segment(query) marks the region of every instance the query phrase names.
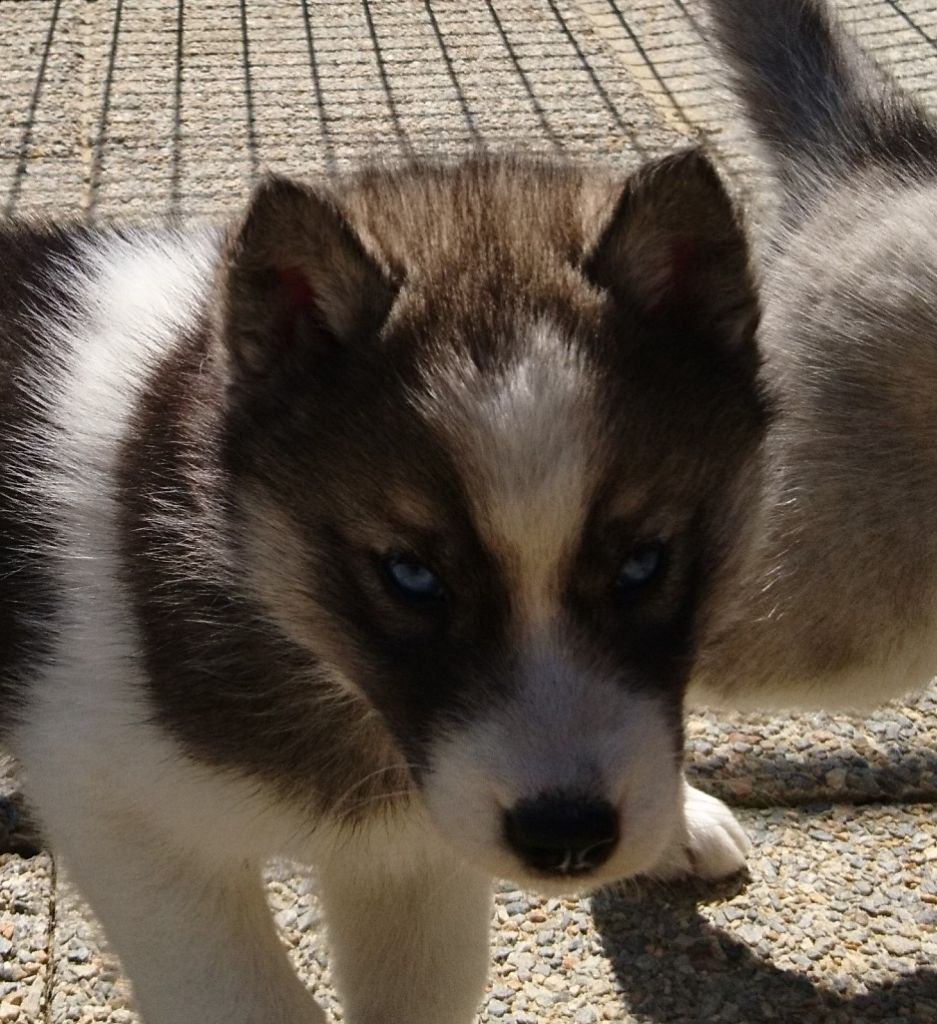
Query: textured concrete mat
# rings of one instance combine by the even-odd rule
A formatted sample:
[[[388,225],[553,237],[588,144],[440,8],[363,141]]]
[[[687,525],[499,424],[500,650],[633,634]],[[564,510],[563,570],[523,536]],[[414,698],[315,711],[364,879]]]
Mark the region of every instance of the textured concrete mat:
[[[67,212],[89,216],[161,216],[181,212],[211,213],[232,209],[263,167],[309,173],[373,156],[511,146],[623,155],[626,161],[672,148],[682,134],[662,120],[655,106],[577,5],[559,0],[517,0],[469,5],[441,0],[251,2],[159,0],[137,3],[60,0],[50,3],[0,1],[0,23],[13,29],[0,35],[0,66],[8,68],[9,86],[0,106],[0,167],[7,183],[8,212]]]
[[[795,812],[782,810],[749,812],[742,817],[757,846],[750,863],[751,881],[739,891],[711,892],[700,898],[700,887],[638,888],[623,897],[601,895],[592,900],[595,924],[623,995],[623,1004],[638,1022],[782,1022],[854,1024],[869,1021],[930,1023],[937,1018],[937,977],[933,970],[937,948],[937,881],[934,874],[937,835],[931,807],[870,807],[858,812],[850,806],[819,806]]]
[[[702,134],[733,173],[757,170],[720,79],[722,70],[706,44],[707,26],[700,0],[492,0],[468,6],[449,0],[289,0],[148,0],[144,2],[66,0],[0,0],[0,57],[4,87],[0,92],[0,195],[7,212],[106,217],[159,218],[181,213],[216,214],[232,210],[264,167],[306,174],[375,156],[517,146],[611,156],[626,164]],[[838,5],[858,36],[909,85],[931,99],[937,97],[935,9],[930,0],[839,0]]]
[[[822,800],[848,801],[860,804],[881,801],[920,802],[937,800],[937,687],[915,700],[887,706],[867,716],[812,714],[788,716],[713,714],[690,716],[687,729],[688,771],[693,783],[735,805],[761,806],[802,804]]]
[[[0,854],[0,1022],[19,1021],[30,1024],[42,1020],[52,985],[52,970],[51,963],[54,920],[53,906],[54,868],[50,857],[45,854],[26,860],[12,854]]]
[[[937,831],[931,807],[816,805],[804,809],[748,810],[742,818],[756,844],[748,878],[717,886],[636,883],[583,900],[540,900],[526,893],[504,890],[498,897],[492,936],[493,970],[480,1021],[508,1024],[590,1024],[594,1021],[749,1024],[761,1020],[818,1024],[860,1024],[864,1021],[930,1024],[937,1018],[937,883]],[[0,1021],[31,1024],[35,1021],[128,1024],[136,1019],[115,960],[103,951],[89,915],[65,884],[56,885],[54,959],[50,968],[45,956],[50,920],[50,865],[46,858],[30,863],[0,857],[0,900],[11,901],[0,928]],[[270,869],[268,890],[276,921],[304,979],[337,1020],[342,1016],[330,988],[327,951],[321,937],[322,922],[312,881],[285,865]]]

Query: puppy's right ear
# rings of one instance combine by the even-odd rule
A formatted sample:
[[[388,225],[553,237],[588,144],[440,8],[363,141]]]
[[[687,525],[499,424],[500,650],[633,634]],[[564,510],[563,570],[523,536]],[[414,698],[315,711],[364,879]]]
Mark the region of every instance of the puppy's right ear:
[[[699,149],[689,149],[660,159],[641,168],[627,181],[608,224],[583,266],[590,281],[617,294],[645,314],[694,325],[722,343],[736,349],[752,346],[759,313],[758,291],[752,269],[747,238],[739,214],[713,165]]]
[[[230,244],[222,278],[222,332],[237,374],[243,378],[263,376],[283,365],[305,364],[380,328],[397,292],[389,272],[367,249],[334,197],[325,190],[270,176],[253,192],[244,221]]]

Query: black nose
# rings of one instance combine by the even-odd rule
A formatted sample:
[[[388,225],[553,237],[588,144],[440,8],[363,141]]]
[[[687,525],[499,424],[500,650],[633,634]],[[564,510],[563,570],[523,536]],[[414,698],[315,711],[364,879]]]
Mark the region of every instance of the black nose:
[[[530,800],[521,801],[505,813],[504,833],[507,843],[527,865],[543,873],[555,875],[586,875],[609,859],[618,841],[618,814],[612,805],[604,801],[553,794],[546,794]]]

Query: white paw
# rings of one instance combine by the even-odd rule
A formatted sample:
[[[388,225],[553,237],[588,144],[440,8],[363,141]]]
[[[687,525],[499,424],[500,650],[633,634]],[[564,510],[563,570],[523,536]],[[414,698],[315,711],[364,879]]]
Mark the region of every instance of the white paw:
[[[713,880],[727,877],[741,870],[751,849],[750,841],[730,810],[723,802],[684,783],[684,809],[685,825],[650,874],[655,878],[665,880],[693,876],[706,880]]]

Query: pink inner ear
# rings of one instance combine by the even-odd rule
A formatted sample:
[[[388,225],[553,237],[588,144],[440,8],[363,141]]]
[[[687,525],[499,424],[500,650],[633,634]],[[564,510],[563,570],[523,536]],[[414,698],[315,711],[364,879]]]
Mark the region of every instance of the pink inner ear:
[[[670,246],[671,263],[670,268],[670,289],[675,295],[680,296],[693,289],[695,279],[698,273],[700,259],[702,255],[701,248],[698,239],[689,237],[677,237],[671,241]]]
[[[277,270],[278,278],[291,305],[294,309],[302,311],[310,311],[315,310],[317,305],[315,293],[304,272],[299,267],[282,267]]]
[[[649,312],[678,313],[684,304],[694,304],[699,297],[702,262],[706,255],[702,241],[699,237],[681,235],[671,236],[656,239],[654,248],[642,265],[636,268],[637,282],[643,293],[643,300]]]

